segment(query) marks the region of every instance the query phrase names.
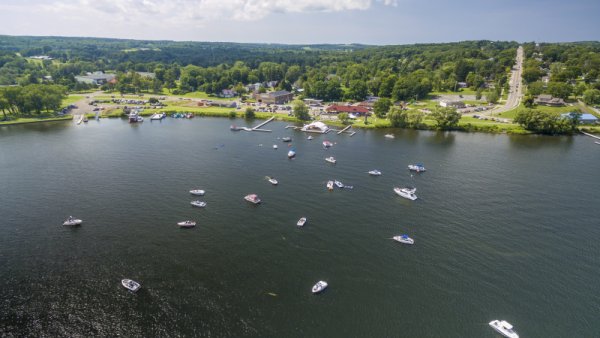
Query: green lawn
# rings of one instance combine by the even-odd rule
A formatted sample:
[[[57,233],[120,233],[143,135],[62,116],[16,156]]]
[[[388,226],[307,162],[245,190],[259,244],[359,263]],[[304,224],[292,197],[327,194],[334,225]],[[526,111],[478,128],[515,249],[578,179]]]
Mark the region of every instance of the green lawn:
[[[62,116],[62,117],[40,118],[18,118],[14,120],[6,121],[0,121],[0,125],[26,124],[28,123],[47,122],[56,121],[71,120],[73,116]]]
[[[62,101],[61,107],[67,107],[67,106],[83,99],[86,96],[76,95],[69,95],[67,98]]]

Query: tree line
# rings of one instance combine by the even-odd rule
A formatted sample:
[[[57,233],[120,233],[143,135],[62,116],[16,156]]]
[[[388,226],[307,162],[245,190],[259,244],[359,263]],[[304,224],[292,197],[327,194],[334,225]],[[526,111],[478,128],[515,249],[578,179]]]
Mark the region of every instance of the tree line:
[[[63,86],[57,85],[48,85],[32,84],[34,85],[4,87],[0,88],[0,111],[2,112],[4,121],[8,119],[9,115],[16,116],[23,116],[40,115],[45,112],[56,112],[61,106],[63,100],[66,96],[67,89]]]

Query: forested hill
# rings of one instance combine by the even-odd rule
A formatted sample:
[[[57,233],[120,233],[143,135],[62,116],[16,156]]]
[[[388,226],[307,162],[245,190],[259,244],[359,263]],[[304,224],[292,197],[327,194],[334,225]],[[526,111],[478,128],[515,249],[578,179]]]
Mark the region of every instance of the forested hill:
[[[445,51],[459,52],[459,56],[469,57],[472,51],[462,54],[467,50],[492,47],[498,51],[516,47],[516,42],[503,42],[475,41],[439,44],[427,44],[392,46],[373,46],[353,44],[347,45],[326,44],[310,45],[263,44],[247,43],[152,41],[99,38],[53,37],[0,36],[0,50],[18,53],[23,56],[46,55],[63,62],[72,60],[91,61],[104,60],[105,63],[112,64],[127,62],[143,63],[147,62],[176,63],[183,65],[190,64],[203,67],[214,66],[221,64],[232,64],[236,61],[242,61],[252,68],[265,61],[306,66],[316,65],[321,57],[328,57],[332,60],[351,60],[358,61],[376,56],[380,58],[395,57],[408,57],[427,51],[435,53]]]
[[[64,62],[75,59],[86,61],[93,61],[104,59],[115,63],[130,62],[148,62],[177,63],[183,65],[191,64],[205,67],[238,61],[242,61],[250,65],[264,61],[281,62],[303,65],[316,61],[316,57],[322,53],[333,52],[345,53],[357,50],[368,48],[368,46],[355,44],[349,45],[328,45],[324,44],[314,45],[259,44],[251,43],[203,42],[152,41],[99,38],[55,37],[0,36],[0,50],[18,53],[23,56],[46,55]]]

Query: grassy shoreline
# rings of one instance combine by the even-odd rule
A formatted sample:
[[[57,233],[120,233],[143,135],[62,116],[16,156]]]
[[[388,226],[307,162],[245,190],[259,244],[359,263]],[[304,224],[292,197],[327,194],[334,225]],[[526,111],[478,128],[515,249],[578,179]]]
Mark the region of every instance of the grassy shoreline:
[[[463,117],[458,126],[448,131],[469,132],[479,132],[497,134],[535,134],[527,130],[516,124],[499,123],[489,122],[481,122]],[[165,112],[169,116],[173,113],[191,113],[195,116],[202,117],[216,117],[231,118],[230,113],[235,111],[235,118],[244,118],[244,112],[240,111],[236,111],[229,108],[198,108],[187,111],[183,109],[165,110],[159,112]],[[364,123],[364,119],[358,119],[350,123],[353,128],[366,129],[389,129],[393,128],[387,119],[378,119],[374,117],[370,117],[367,124]],[[62,117],[42,118],[23,118],[11,121],[1,121],[0,126],[47,122],[52,122],[70,120],[74,117],[70,115]],[[265,120],[274,116],[276,121],[284,121],[292,123],[307,123],[292,116],[282,113],[268,113],[256,112],[254,119],[261,120]],[[437,130],[434,126],[433,121],[425,120],[422,126],[418,128],[398,128],[403,129],[430,130],[433,131]],[[111,111],[110,110],[101,115],[104,118],[122,118],[125,116],[121,112]],[[592,133],[600,133],[600,126],[583,126],[578,129]],[[331,120],[323,120],[323,122],[331,126],[342,128],[348,125],[339,121]],[[150,116],[159,110],[153,111],[146,110],[141,115],[146,116]],[[88,118],[93,118],[96,114],[87,114]]]

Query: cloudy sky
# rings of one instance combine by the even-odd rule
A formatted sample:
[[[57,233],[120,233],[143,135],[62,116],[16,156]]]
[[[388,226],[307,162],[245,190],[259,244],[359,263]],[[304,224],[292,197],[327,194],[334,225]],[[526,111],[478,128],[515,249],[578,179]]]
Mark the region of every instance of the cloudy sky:
[[[137,39],[287,43],[299,44],[322,43],[402,44],[428,42],[443,42],[478,39],[532,41],[567,41],[600,40],[600,0],[351,0],[0,0],[0,34],[9,35],[116,37]]]

